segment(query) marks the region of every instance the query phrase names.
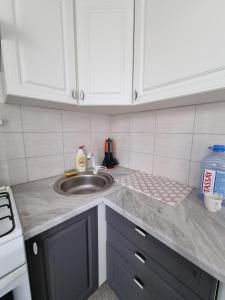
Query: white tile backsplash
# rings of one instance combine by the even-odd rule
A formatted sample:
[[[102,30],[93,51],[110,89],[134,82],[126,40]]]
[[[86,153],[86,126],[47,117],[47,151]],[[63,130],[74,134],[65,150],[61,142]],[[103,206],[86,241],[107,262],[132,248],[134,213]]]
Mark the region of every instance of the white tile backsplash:
[[[104,147],[105,141],[109,136],[110,138],[110,133],[100,133],[102,132],[97,133],[93,132],[95,133],[92,133],[91,138],[91,150],[104,150]]]
[[[197,105],[196,110],[195,131],[195,133],[199,133],[218,134],[225,134],[225,102],[221,102],[219,103],[214,103],[201,105]]]
[[[62,112],[63,126],[63,131],[66,132],[89,132],[90,130],[90,114],[77,112],[68,111],[64,111]]]
[[[153,155],[144,153],[129,152],[129,167],[135,170],[136,170],[148,173],[153,173]]]
[[[172,158],[176,158],[190,160],[191,155],[192,139],[192,134],[163,134],[157,133],[155,137],[155,155],[159,156],[163,156]]]
[[[91,114],[91,128],[92,132],[101,132],[106,133],[104,132],[109,132],[111,131],[110,122],[110,117],[105,115],[95,114]]]
[[[163,133],[192,133],[193,131],[194,122],[195,108],[194,106],[190,106],[188,107],[184,107],[168,109],[160,110],[156,112],[156,132]]]
[[[122,164],[131,168],[145,171],[151,174],[153,169],[154,174],[160,175],[193,185],[198,187],[200,172],[200,162],[205,155],[209,154],[208,146],[215,144],[225,144],[225,102],[220,103],[206,104],[194,106],[173,108],[138,113],[122,116],[116,116],[111,119],[111,126],[114,138],[118,149],[126,150],[121,153],[117,152],[118,159],[122,161]],[[129,141],[129,145],[128,152],[125,144]],[[121,132],[116,134],[113,132]],[[122,159],[119,158],[122,154]]]
[[[15,159],[17,160],[0,161],[0,186],[3,185],[14,185],[27,182],[28,181],[27,174],[26,160],[24,159]]]
[[[105,154],[103,149],[99,149],[101,150],[92,150],[93,156],[94,154],[96,164],[101,165],[103,161]],[[89,162],[89,166],[91,166],[91,162],[89,160],[88,164]]]
[[[127,150],[128,152],[129,148],[129,133],[112,133],[112,137],[115,141],[115,148],[118,150],[124,150],[122,151]]]
[[[0,132],[22,132],[22,123],[20,106],[4,104],[0,104],[0,119],[4,120],[3,121],[3,126],[0,126]]]
[[[129,167],[129,152],[127,151],[117,149],[115,153],[115,158],[118,160],[119,164],[120,165],[127,168]]]
[[[154,162],[154,168],[153,173],[160,176],[170,178],[174,180],[176,180],[182,183],[188,183],[189,169],[190,162],[186,160],[183,160],[171,158],[156,156],[155,155]]]
[[[151,132],[151,133],[155,131],[155,112],[149,111],[145,112],[144,112],[132,114],[130,116],[130,132]]]
[[[150,133],[130,133],[130,137],[129,150],[133,152],[147,153],[152,154],[154,153],[154,134]]]
[[[24,137],[26,156],[29,157],[44,156],[49,155],[62,154],[63,152],[63,148],[62,133],[24,133]]]
[[[64,156],[64,164],[65,170],[67,170],[72,169],[76,167],[76,153],[65,153]]]
[[[29,181],[32,181],[40,179],[58,175],[63,173],[64,169],[64,159],[63,154],[60,155],[39,157],[27,158],[27,162],[28,178]]]
[[[208,147],[213,145],[216,144],[220,144],[225,145],[225,135],[221,135],[203,134],[194,134],[193,138],[192,157],[192,161],[200,161],[211,152],[208,148]]]
[[[77,149],[82,144],[86,145],[86,150],[95,152],[96,157],[96,161],[102,161],[104,154],[104,139],[110,135],[110,117],[108,116],[51,109],[13,105],[0,104],[0,118],[3,119],[3,126],[0,127],[0,184],[17,184],[56,175],[63,173],[64,169],[74,168]],[[93,143],[93,149],[91,149],[91,140]]]
[[[130,119],[129,115],[118,115],[120,116],[115,116],[111,117],[111,128],[112,132],[129,132],[130,128]]]
[[[86,151],[90,151],[90,134],[88,133],[74,133],[66,132],[64,133],[63,133],[64,151],[64,153],[72,153],[76,152],[79,147],[79,146],[84,145],[86,150]]]
[[[61,132],[62,130],[62,126],[61,111],[53,109],[47,109],[43,108],[33,107],[22,106],[22,118],[23,128],[24,132]]]
[[[115,156],[122,166],[132,168],[167,177],[196,186],[198,186],[200,173],[200,161],[208,152],[207,147],[214,144],[225,144],[225,102],[167,109],[115,116],[111,117],[102,115],[23,106],[0,104],[0,118],[3,119],[3,124],[0,128],[0,184],[17,184],[63,173],[64,169],[73,168],[75,164],[75,157],[77,149],[80,144],[85,144],[88,150],[95,154],[97,163],[101,163],[104,156],[104,140],[109,137],[115,138],[116,150]]]
[[[21,133],[0,133],[0,161],[8,160],[12,159],[23,158],[25,157],[24,147],[23,134]]]
[[[191,162],[190,166],[189,183],[190,185],[195,187],[198,188],[200,183],[200,162]]]

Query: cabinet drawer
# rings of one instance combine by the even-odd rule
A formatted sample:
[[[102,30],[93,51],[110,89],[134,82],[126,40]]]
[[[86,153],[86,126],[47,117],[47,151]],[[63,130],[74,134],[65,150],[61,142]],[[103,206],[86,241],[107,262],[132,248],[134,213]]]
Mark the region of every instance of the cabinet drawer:
[[[122,259],[134,269],[137,274],[145,281],[152,277],[152,274],[160,278],[168,284],[172,289],[176,291],[179,296],[180,294],[180,299],[200,300],[202,298],[194,293],[187,287],[179,281],[172,275],[168,271],[163,268],[150,257],[143,251],[134,244],[129,241],[119,233],[110,225],[108,225],[107,230],[107,239],[110,245],[112,245],[114,249],[118,252]]]
[[[144,296],[143,291],[135,286],[131,276],[132,272],[132,269],[122,260],[118,254],[108,242],[107,244],[107,279],[108,283],[116,293],[118,296],[120,300],[138,300],[136,299],[144,300],[148,298]]]
[[[143,251],[148,255],[150,259],[154,260],[158,265],[165,269],[171,274],[179,281],[206,300],[210,299],[214,299],[217,283],[215,279],[181,256],[159,241],[148,234],[134,224],[123,217],[111,209],[107,207],[106,215],[107,223],[116,229],[121,235],[125,237],[135,245],[142,251]]]
[[[107,241],[107,274],[108,282],[118,295],[121,300],[164,300],[168,299],[179,300],[185,299],[178,294],[171,287],[155,274],[152,272],[148,278],[148,279],[142,277],[127,261],[122,258],[117,250]]]

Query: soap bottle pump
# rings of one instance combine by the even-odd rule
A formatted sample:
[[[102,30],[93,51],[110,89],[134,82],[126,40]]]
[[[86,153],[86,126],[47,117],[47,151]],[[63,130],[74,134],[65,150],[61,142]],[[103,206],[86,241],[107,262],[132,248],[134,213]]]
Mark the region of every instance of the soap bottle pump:
[[[87,159],[86,154],[84,150],[85,145],[81,145],[78,150],[76,156],[76,168],[78,172],[84,172],[86,171],[87,163]]]

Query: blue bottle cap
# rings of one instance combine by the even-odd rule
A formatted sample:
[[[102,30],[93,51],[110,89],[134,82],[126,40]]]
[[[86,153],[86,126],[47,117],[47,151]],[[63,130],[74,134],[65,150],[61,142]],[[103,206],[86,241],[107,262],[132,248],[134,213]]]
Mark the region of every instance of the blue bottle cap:
[[[207,148],[209,149],[216,152],[225,152],[225,145],[214,145]]]

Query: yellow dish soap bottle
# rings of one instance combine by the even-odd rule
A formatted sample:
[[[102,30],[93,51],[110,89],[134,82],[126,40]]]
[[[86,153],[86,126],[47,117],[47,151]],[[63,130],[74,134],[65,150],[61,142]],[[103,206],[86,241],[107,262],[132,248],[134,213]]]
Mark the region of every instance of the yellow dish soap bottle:
[[[81,145],[78,150],[77,152],[76,159],[76,168],[78,172],[85,172],[86,170],[87,163],[87,159],[84,149],[85,146],[83,145]]]

